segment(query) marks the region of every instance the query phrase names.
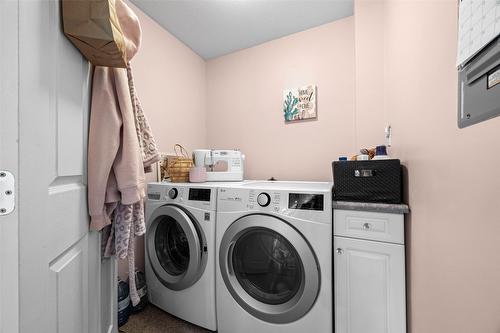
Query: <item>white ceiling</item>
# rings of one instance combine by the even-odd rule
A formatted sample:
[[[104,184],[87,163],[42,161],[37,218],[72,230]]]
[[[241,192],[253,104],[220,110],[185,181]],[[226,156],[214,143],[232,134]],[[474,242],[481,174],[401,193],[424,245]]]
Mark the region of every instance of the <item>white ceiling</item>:
[[[130,0],[167,30],[205,59],[210,59],[287,35],[353,15],[353,0]]]

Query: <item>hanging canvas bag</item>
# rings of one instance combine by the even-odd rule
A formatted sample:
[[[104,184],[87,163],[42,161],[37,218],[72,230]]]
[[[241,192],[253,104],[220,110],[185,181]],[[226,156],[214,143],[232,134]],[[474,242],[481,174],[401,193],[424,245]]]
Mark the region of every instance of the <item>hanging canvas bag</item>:
[[[98,66],[117,67],[126,68],[127,60],[126,39],[121,28],[115,1],[121,0],[62,0],[63,25],[64,33],[70,40],[92,64]]]

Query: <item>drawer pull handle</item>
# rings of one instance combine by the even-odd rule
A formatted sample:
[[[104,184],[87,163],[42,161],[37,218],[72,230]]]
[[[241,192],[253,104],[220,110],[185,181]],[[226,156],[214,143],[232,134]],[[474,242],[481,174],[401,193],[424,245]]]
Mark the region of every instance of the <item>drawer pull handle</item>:
[[[367,230],[370,229],[370,224],[368,223],[364,223],[363,225],[363,229]]]
[[[344,249],[339,248],[336,249],[337,254],[341,255],[341,253],[342,255],[344,251],[342,250]]]

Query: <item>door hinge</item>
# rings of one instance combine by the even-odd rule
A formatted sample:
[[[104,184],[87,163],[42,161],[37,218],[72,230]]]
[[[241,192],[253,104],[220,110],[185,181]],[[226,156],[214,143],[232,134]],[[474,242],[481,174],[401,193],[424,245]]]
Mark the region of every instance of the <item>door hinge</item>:
[[[0,216],[9,214],[13,212],[15,208],[15,179],[13,174],[9,172],[4,170],[0,170]]]

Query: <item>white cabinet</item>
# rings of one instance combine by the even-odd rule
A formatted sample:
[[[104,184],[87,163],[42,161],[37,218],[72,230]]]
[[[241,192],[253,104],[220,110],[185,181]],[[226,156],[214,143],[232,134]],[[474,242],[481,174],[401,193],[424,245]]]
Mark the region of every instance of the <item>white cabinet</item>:
[[[372,212],[345,210],[334,210],[334,235],[361,239],[372,240],[393,243],[404,244],[404,216],[401,214],[395,214]]]
[[[391,243],[374,239],[373,235],[369,235],[367,239],[357,238],[334,234],[334,283],[335,305],[335,333],[406,333],[405,261],[405,249],[403,243]],[[381,219],[380,213],[356,212],[358,219],[373,220]],[[346,221],[339,218],[351,215],[342,213],[333,215],[337,218],[334,222],[335,227],[346,225]],[[398,222],[399,218],[393,218],[392,222]],[[381,239],[386,238],[382,234]]]

